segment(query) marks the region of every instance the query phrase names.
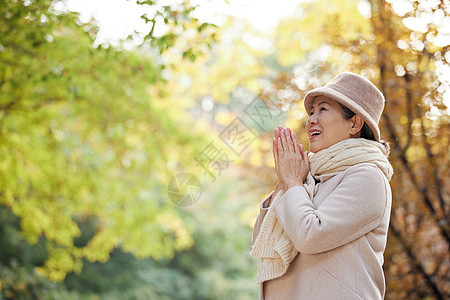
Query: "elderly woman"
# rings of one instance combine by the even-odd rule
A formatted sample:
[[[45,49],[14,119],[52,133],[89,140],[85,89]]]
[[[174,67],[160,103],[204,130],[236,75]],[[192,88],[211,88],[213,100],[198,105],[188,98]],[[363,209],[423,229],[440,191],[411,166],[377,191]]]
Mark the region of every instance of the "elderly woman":
[[[346,299],[383,299],[385,291],[385,281],[382,267],[391,209],[391,191],[389,183],[393,170],[387,158],[389,151],[388,146],[380,140],[379,120],[384,107],[384,97],[375,85],[360,75],[346,72],[338,75],[325,86],[312,90],[305,96],[304,105],[309,118],[306,127],[309,138],[310,150],[308,154],[298,142],[295,133],[280,126],[275,131],[273,149],[276,171],[279,181],[274,191],[262,202],[253,232],[253,245],[251,255],[260,259],[257,281],[260,285],[260,299]]]

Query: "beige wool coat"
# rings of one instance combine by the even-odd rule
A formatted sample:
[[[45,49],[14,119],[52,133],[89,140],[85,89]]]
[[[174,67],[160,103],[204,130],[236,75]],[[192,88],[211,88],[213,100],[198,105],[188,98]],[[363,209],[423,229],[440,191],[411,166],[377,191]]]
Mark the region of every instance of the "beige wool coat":
[[[299,253],[291,263],[287,271],[283,276],[264,282],[260,285],[260,299],[271,300],[294,299],[321,300],[384,299],[385,281],[383,270],[383,255],[386,245],[388,226],[390,218],[392,196],[389,182],[382,172],[373,164],[364,163],[353,166],[342,172],[319,176],[320,181],[315,187],[314,196],[312,201],[303,186],[294,186],[287,190],[282,200],[273,207],[275,215]],[[254,243],[265,215],[268,210],[267,203],[273,192],[261,204],[260,211],[253,230],[253,243]]]

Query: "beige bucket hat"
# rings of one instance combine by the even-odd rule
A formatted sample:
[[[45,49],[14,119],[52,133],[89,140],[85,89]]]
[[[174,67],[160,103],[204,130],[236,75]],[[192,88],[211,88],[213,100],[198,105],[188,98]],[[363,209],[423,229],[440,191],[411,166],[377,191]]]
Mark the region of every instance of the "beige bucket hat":
[[[307,93],[304,99],[304,106],[308,115],[310,115],[310,110],[315,97],[321,95],[328,97],[344,105],[362,118],[372,130],[377,141],[380,141],[380,130],[378,126],[380,118],[384,108],[385,102],[385,98],[379,89],[371,82],[367,79],[357,74],[349,72],[345,72],[336,76],[327,85],[312,90]]]

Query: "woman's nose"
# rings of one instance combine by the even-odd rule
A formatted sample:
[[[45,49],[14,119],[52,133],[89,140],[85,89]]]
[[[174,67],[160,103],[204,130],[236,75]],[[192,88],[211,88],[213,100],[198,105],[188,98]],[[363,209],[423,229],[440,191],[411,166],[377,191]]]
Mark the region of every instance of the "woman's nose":
[[[308,118],[308,122],[307,122],[310,126],[317,123],[317,120],[315,116],[313,115],[312,115]]]

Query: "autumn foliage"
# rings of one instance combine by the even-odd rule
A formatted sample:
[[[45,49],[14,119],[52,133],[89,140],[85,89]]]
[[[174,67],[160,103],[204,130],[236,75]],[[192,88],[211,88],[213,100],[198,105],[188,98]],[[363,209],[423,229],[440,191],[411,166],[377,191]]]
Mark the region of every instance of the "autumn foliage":
[[[94,21],[83,25],[75,14],[56,11],[51,0],[31,1],[6,1],[0,8],[0,298],[135,299],[254,299],[259,291],[254,281],[256,263],[249,257],[251,230],[261,200],[276,184],[271,148],[272,130],[278,123],[289,127],[307,144],[302,98],[308,90],[324,84],[338,73],[348,71],[359,73],[373,81],[386,96],[386,105],[381,121],[382,138],[389,142],[391,149],[393,206],[384,266],[387,284],[386,299],[447,299],[449,289],[449,135],[450,51],[448,30],[450,3],[446,1],[322,0],[304,1],[271,32],[260,32],[239,18],[230,18],[221,26],[212,26],[191,16],[196,8],[184,0],[178,7],[159,6],[153,1],[137,1],[142,5],[155,6],[155,16],[142,16],[149,25],[161,20],[169,27],[164,36],[155,36],[152,25],[140,48],[131,50],[92,46],[98,29]],[[167,183],[180,172],[196,173],[203,185],[202,198],[192,208],[182,209],[167,200]],[[247,149],[236,154],[224,143],[223,132],[237,119],[255,134]],[[214,181],[198,164],[198,158],[210,146],[231,159],[220,169],[213,169]],[[268,107],[265,126],[257,123],[248,108]]]

